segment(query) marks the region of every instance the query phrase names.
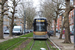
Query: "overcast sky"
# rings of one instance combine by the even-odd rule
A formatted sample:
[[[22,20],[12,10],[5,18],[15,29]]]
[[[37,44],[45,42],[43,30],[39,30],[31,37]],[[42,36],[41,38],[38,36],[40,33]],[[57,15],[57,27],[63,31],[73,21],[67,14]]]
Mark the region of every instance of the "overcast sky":
[[[33,0],[33,6],[37,9],[35,10],[39,11],[40,4],[40,0]]]

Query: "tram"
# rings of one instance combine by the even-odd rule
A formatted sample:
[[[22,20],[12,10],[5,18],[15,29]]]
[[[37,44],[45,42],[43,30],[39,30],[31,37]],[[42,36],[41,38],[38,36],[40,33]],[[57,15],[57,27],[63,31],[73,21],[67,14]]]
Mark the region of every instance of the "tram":
[[[33,23],[33,39],[47,39],[47,24],[48,26],[47,19],[44,17],[37,17],[39,18],[34,18]]]

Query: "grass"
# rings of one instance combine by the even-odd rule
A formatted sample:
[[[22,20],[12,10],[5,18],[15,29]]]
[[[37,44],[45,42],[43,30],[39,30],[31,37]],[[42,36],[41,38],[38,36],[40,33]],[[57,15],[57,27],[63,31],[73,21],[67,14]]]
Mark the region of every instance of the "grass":
[[[33,40],[24,48],[20,50],[30,50],[31,45],[33,44]]]
[[[22,42],[26,41],[28,39],[24,39],[26,40],[22,41],[16,45],[9,49],[9,50],[13,50],[18,47],[18,46],[22,44]]]
[[[45,41],[37,41],[39,40],[35,41],[35,43],[32,49],[33,50],[40,50],[40,48],[46,48],[44,49],[48,50],[47,46]]]
[[[55,48],[54,48],[50,45],[48,46],[52,49],[50,50],[60,50]],[[47,41],[48,44],[52,43],[48,41]]]
[[[44,49],[48,50],[47,46],[45,42],[46,41],[42,41],[36,40],[34,45],[32,49],[33,50],[40,50],[40,48],[46,48]],[[21,50],[30,50],[31,45],[33,44],[33,39],[26,47]]]
[[[21,37],[33,37],[33,33],[28,33],[28,34],[20,36]]]
[[[3,41],[5,42],[0,43],[0,50],[5,50],[12,46],[13,47],[8,50],[12,50],[21,44],[23,41],[21,43],[17,44],[18,45],[13,46],[13,45],[19,42],[25,38],[14,38],[7,41]],[[33,33],[31,33],[27,34],[19,37],[32,37],[33,35]]]
[[[5,50],[12,46],[13,45],[24,39],[25,38],[13,38],[15,39],[11,39],[7,41],[2,42],[1,44],[0,42],[0,50]]]
[[[48,50],[47,46],[45,42],[46,41],[37,41],[39,40],[35,41],[35,43],[32,49],[33,50],[42,50],[39,48],[46,48],[44,49]],[[33,44],[33,39],[26,47],[21,50],[30,50],[31,45]],[[50,45],[48,46],[52,49],[50,50],[60,50],[55,48],[54,48]],[[48,44],[51,44],[49,43],[51,42],[47,41]]]

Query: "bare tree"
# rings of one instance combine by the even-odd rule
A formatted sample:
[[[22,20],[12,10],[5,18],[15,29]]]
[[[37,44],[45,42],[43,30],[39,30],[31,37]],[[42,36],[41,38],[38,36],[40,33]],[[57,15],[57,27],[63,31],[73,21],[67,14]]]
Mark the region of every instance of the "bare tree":
[[[12,37],[13,36],[12,33],[13,29],[14,19],[15,17],[14,16],[16,12],[16,9],[15,9],[18,4],[20,1],[21,0],[12,0],[13,4],[12,2],[13,6],[14,7],[11,7],[13,11],[11,11],[12,15],[12,17],[9,16],[10,20],[11,18],[10,27],[10,32],[9,36]]]
[[[44,4],[43,5],[44,14],[47,18],[49,26],[48,28],[50,28],[49,31],[51,28],[52,24],[52,20],[56,21],[55,22],[54,27],[54,36],[56,36],[56,27],[58,15],[61,13],[62,15],[61,11],[62,12],[61,10],[64,10],[60,8],[63,6],[59,6],[63,3],[62,0],[58,1],[59,0],[46,0]]]
[[[22,3],[21,4],[21,8],[19,8],[20,11],[19,13],[21,14],[22,17],[22,21],[24,21],[24,16],[25,15],[26,19],[27,23],[27,25],[28,29],[32,29],[32,24],[34,16],[35,18],[36,13],[35,12],[35,8],[31,6],[33,5],[28,5],[32,2],[28,1],[30,2]],[[25,11],[25,14],[24,14],[24,11]],[[24,22],[21,23],[24,24]],[[23,12],[23,13],[20,13],[21,12]]]
[[[61,8],[63,7],[59,5],[64,5],[62,0],[59,0],[55,1],[57,0],[52,0],[53,2],[56,6],[55,10],[56,16],[54,20],[55,21],[54,28],[54,36],[56,36],[56,27],[58,15],[61,13],[61,15],[63,11],[61,10],[65,10]]]
[[[0,39],[3,39],[3,18],[5,14],[5,10],[6,11],[9,9],[4,9],[4,6],[7,0],[1,0],[0,4],[1,6],[1,11],[0,22]]]
[[[64,17],[62,13],[62,18],[61,30],[59,39],[62,39],[62,35],[64,26],[64,23],[63,18],[64,20],[63,16]]]
[[[75,7],[70,6],[70,0],[65,0],[66,4],[66,7],[64,15],[64,19],[65,31],[65,38],[64,42],[67,43],[71,43],[70,37],[70,33],[69,22],[69,12]]]
[[[27,25],[29,28],[27,29],[32,29],[32,26],[33,20],[36,14],[35,10],[32,6],[31,9],[29,6],[26,10],[26,17]],[[29,11],[28,12],[28,10],[29,10]]]
[[[48,30],[51,30],[53,17],[54,17],[54,8],[55,10],[54,5],[51,1],[50,3],[50,0],[46,0],[42,5],[41,3],[43,14],[43,16],[47,18],[48,24]]]

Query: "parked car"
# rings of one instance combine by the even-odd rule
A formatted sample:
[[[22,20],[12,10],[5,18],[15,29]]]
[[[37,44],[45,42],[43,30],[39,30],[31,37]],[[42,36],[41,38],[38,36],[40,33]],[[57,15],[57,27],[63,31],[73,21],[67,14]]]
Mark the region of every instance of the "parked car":
[[[4,34],[9,34],[9,30],[5,30],[7,31],[4,31]]]
[[[13,34],[18,35],[19,33],[19,35],[23,34],[22,29],[22,27],[20,26],[14,26],[13,30]]]
[[[30,31],[31,32],[33,32],[32,28]]]
[[[74,31],[70,31],[71,35],[74,35]]]
[[[30,33],[30,30],[25,30],[25,33]],[[24,34],[24,31],[23,32]]]
[[[52,36],[53,36],[54,32],[53,30],[49,30],[51,31],[47,31],[47,33],[49,37]]]
[[[58,33],[58,30],[56,30],[56,33]]]
[[[3,33],[7,31],[5,30],[9,30],[8,29],[5,25],[3,28]]]
[[[74,33],[74,31],[70,31],[70,35],[73,35]],[[63,30],[63,34],[65,34],[65,30]]]

